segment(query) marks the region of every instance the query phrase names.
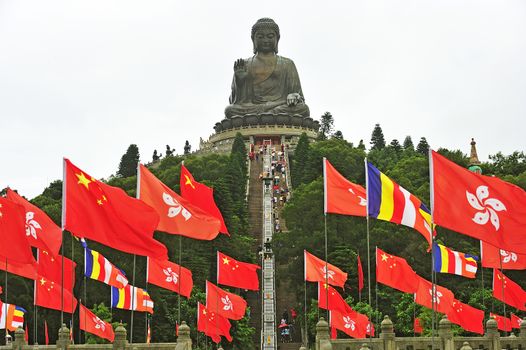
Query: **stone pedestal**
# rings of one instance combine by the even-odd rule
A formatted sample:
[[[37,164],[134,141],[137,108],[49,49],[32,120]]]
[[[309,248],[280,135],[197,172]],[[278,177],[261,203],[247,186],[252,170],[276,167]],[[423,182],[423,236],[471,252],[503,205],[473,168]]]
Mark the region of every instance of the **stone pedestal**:
[[[385,315],[384,318],[381,323],[381,330],[380,337],[383,341],[384,346],[384,350],[396,350],[395,336],[393,324],[388,315]]]
[[[25,332],[23,328],[19,327],[15,332],[15,338],[12,344],[12,349],[15,350],[22,350],[25,345],[27,345],[27,342],[25,338]]]
[[[179,330],[177,340],[176,350],[191,350],[192,348],[192,341],[190,337],[190,328],[185,321],[182,321],[181,325],[179,326]]]
[[[121,322],[116,328],[114,332],[115,336],[113,344],[113,349],[116,350],[125,350],[128,344],[127,337],[127,331],[125,327],[124,327]]]
[[[70,335],[70,331],[64,322],[58,332],[58,338],[56,344],[56,348],[62,350],[69,349],[69,348],[71,344]]]
[[[327,322],[322,316],[316,325],[316,334],[315,349],[318,350],[332,350],[332,345],[330,341],[329,326]]]
[[[497,322],[494,318],[490,318],[486,323],[486,332],[485,337],[490,339],[491,341],[491,346],[490,350],[502,350],[500,342],[500,334],[498,330]]]
[[[441,339],[442,347],[442,349],[447,350],[455,350],[453,338],[452,326],[451,322],[446,318],[448,317],[444,315],[442,319],[439,321],[438,330],[439,335]]]

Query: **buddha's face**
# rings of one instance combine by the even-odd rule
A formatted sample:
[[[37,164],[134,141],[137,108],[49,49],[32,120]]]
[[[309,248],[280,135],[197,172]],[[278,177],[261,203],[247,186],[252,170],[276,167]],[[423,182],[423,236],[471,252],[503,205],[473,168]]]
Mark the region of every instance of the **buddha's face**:
[[[277,52],[277,48],[278,38],[277,34],[274,30],[270,29],[261,29],[256,31],[253,39],[254,45],[256,52],[266,53]]]

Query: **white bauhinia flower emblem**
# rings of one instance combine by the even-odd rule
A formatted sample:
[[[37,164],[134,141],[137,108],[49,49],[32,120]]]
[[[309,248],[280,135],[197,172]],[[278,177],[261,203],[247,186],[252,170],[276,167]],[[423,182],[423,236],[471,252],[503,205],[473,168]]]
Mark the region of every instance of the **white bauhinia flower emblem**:
[[[517,256],[515,253],[506,251],[501,249],[500,251],[500,255],[503,257],[502,261],[503,263],[507,263],[512,262],[510,261],[516,262],[518,257]]]
[[[361,196],[357,196],[360,200],[359,205],[362,206],[366,206],[367,202],[366,199]],[[356,195],[352,188],[349,188],[348,191],[353,194]]]
[[[166,280],[165,281],[169,283],[172,282],[175,284],[177,284],[178,280],[178,274],[174,272],[171,268],[172,267],[169,267],[165,269],[162,269],[166,276]]]
[[[34,219],[34,212],[26,212],[26,236],[31,236],[35,239],[37,239],[37,229],[41,229],[41,225],[35,220]]]
[[[497,213],[498,212],[507,210],[505,206],[500,200],[493,198],[489,198],[489,191],[487,186],[480,185],[476,190],[476,196],[470,192],[466,191],[467,200],[472,207],[479,210],[472,219],[475,223],[480,225],[484,225],[490,220],[492,224],[498,232],[500,226],[500,222]]]
[[[355,329],[355,321],[350,318],[350,316],[343,316],[344,326],[346,329],[350,329],[354,331]]]
[[[321,270],[324,276],[327,275],[328,277],[328,279],[334,279],[334,276],[335,272],[331,270],[328,270],[326,266],[323,266],[323,268],[321,268]]]
[[[227,296],[221,298],[221,300],[223,304],[223,310],[228,311],[233,311],[233,304],[228,295],[225,295]]]
[[[180,214],[184,217],[185,221],[189,220],[191,218],[192,214],[185,208],[174,198],[169,194],[165,193],[163,193],[163,201],[169,206],[170,206],[168,210],[167,216],[171,218],[175,217]]]
[[[105,322],[100,319],[99,317],[95,316],[94,318],[93,316],[93,321],[96,323],[95,328],[98,329],[102,329],[100,330],[105,331],[105,326],[106,328]]]
[[[443,295],[442,292],[438,291],[435,290],[435,293],[433,293],[433,289],[429,289],[429,293],[431,296],[432,302],[437,303],[435,304],[440,304],[440,299]]]

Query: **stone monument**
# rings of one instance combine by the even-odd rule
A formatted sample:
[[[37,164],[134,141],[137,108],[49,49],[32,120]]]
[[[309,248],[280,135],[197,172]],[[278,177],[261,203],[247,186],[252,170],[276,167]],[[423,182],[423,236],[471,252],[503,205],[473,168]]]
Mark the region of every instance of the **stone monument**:
[[[280,37],[280,28],[271,18],[261,18],[252,26],[251,37],[253,44],[253,56],[245,59],[240,58],[235,61],[233,67],[234,72],[229,103],[224,112],[224,119],[214,125],[215,134],[210,137],[208,141],[201,141],[200,148],[216,151],[229,151],[235,134],[239,132],[243,135],[248,143],[261,144],[265,141],[273,143],[294,143],[304,131],[311,138],[315,138],[320,125],[310,117],[309,108],[305,102],[298,72],[294,63],[291,59],[278,55],[278,45]]]

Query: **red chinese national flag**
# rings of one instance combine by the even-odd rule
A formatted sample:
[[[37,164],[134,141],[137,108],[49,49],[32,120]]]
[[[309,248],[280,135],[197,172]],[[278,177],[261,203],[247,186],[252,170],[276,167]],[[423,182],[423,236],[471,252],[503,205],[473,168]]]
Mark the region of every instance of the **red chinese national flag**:
[[[65,202],[65,212],[64,227],[76,236],[90,239],[128,253],[152,257],[160,259],[168,259],[166,246],[153,238],[153,233],[159,221],[159,217],[155,210],[140,200],[130,197],[122,189],[110,186],[95,179],[74,165],[68,160],[64,158],[66,191]]]
[[[493,296],[497,299],[503,302],[520,310],[526,310],[526,292],[516,283],[504,275],[496,269],[494,269],[493,278]]]
[[[452,308],[452,305],[455,299],[453,292],[446,288],[435,284],[435,290],[433,293],[432,283],[420,277],[420,281],[418,289],[415,295],[415,302],[420,305],[424,306],[430,309],[433,309],[433,299],[435,300],[434,305],[435,310],[439,312],[444,314],[448,314]]]
[[[217,280],[219,284],[250,290],[259,290],[259,280],[257,271],[261,268],[257,265],[238,261],[218,251],[217,254]]]
[[[61,298],[63,295],[63,302],[64,312],[73,313],[77,305],[77,300],[66,288],[62,289],[60,284],[52,281],[40,275],[39,279],[35,281],[35,305],[56,310],[61,310],[62,306]]]
[[[81,304],[79,306],[80,315],[79,316],[80,325],[80,329],[97,336],[108,340],[113,343],[114,337],[114,333],[112,325],[108,322],[101,319],[87,308]]]
[[[422,323],[420,318],[415,318],[414,321],[414,333],[416,333],[421,334],[423,331]]]
[[[447,315],[447,317],[451,322],[456,324],[468,331],[480,334],[484,334],[484,327],[483,323],[484,319],[484,311],[475,308],[463,303],[458,300],[454,299],[451,309]]]
[[[25,212],[24,207],[12,201],[2,197],[0,197],[0,256],[14,263],[30,264],[34,264],[35,260],[32,254],[31,248],[26,237],[25,224]]]
[[[366,191],[362,186],[353,183],[349,181],[338,172],[327,159],[324,158],[324,189],[325,213],[329,213],[358,216],[366,216]]]
[[[206,240],[212,240],[218,235],[221,225],[220,221],[216,218],[208,214],[177,194],[153,175],[146,167],[140,164],[140,198],[146,203],[154,208],[160,216],[160,220],[157,229],[161,231],[173,234],[177,234],[195,239]]]
[[[54,255],[58,255],[62,240],[62,231],[60,227],[53,222],[53,221],[47,214],[14,191],[8,188],[7,191],[7,198],[18,204],[23,206],[25,210],[25,228],[28,241],[30,245],[50,252]]]
[[[492,313],[490,313],[490,317],[494,318],[496,320],[498,329],[504,331],[508,332],[513,330],[512,329],[511,321],[509,318],[499,315]]]
[[[361,292],[364,286],[364,279],[362,265],[361,260],[359,254],[357,257],[357,265],[358,283],[358,288],[359,292]]]
[[[6,267],[6,258],[0,255],[0,270],[6,271],[10,273],[18,275],[26,278],[35,280],[37,277],[37,264],[24,264],[7,261],[7,270]]]
[[[323,282],[318,282],[318,307],[323,309],[334,310],[344,314],[353,312],[352,308],[348,305],[344,299],[332,286],[328,285]]]
[[[188,200],[192,204],[198,207],[207,213],[218,219],[221,223],[220,232],[229,235],[228,230],[226,226],[222,215],[214,200],[213,189],[196,181],[188,170],[184,165],[181,165],[180,188],[182,197]]]
[[[346,313],[342,313],[335,310],[330,310],[330,325],[335,328],[342,331],[348,335],[354,338],[365,338],[367,334],[367,328],[369,321],[366,316],[355,311],[353,311]]]
[[[347,279],[347,274],[337,267],[324,261],[304,250],[304,261],[305,267],[304,276],[306,281],[315,282],[326,282],[327,279],[328,284],[338,286],[343,288],[345,283]]]
[[[235,294],[225,291],[207,280],[206,285],[206,304],[207,308],[228,319],[238,320],[244,317],[247,304],[243,298]]]
[[[495,177],[481,175],[472,172],[448,160],[436,152],[432,152],[434,207],[433,218],[435,223],[446,228],[462,233],[487,242],[502,249],[526,255],[526,192],[519,187]]]
[[[198,303],[197,330],[204,333],[208,336],[212,338],[215,343],[219,343],[221,340],[221,336],[224,336],[231,343],[233,339],[230,334],[230,330],[231,326],[229,320],[221,316],[210,310],[200,303]]]
[[[416,273],[409,265],[405,259],[392,255],[386,253],[380,249],[376,247],[376,276],[378,282],[399,290],[406,293],[415,293],[418,289],[420,278]]]
[[[526,254],[519,254],[501,249],[498,248],[484,241],[480,241],[481,243],[481,259],[482,267],[502,269],[506,269],[521,270],[526,269]]]
[[[60,255],[54,256],[44,250],[38,250],[38,263],[37,268],[38,274],[47,278],[47,279],[64,286],[64,288],[72,292],[75,282],[75,273],[76,263],[70,259],[67,258]],[[62,269],[62,261],[64,261],[64,269]],[[64,278],[62,283],[62,273]]]
[[[521,324],[523,320],[519,317],[512,313],[511,313],[510,317],[511,321],[511,325],[513,329],[514,328],[520,329]]]
[[[172,291],[189,298],[193,287],[193,283],[192,272],[188,269],[169,261],[161,261],[154,259],[148,258],[147,263],[147,282]]]

